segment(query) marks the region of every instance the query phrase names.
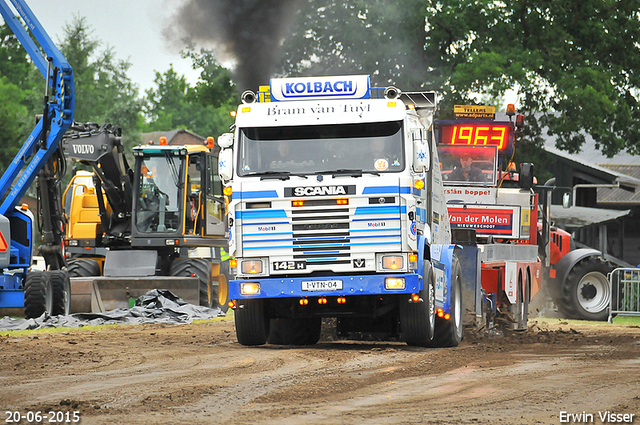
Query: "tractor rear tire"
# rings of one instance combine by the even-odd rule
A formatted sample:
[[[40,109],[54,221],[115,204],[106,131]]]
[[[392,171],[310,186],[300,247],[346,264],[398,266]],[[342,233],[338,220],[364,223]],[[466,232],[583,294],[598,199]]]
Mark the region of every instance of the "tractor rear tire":
[[[446,320],[438,317],[436,321],[434,340],[428,345],[434,347],[454,347],[459,345],[463,338],[462,313],[463,315],[462,302],[462,271],[458,259],[454,256],[452,261],[451,282],[451,304],[450,319]]]
[[[70,310],[70,303],[71,295],[69,275],[67,271],[61,270],[49,271],[49,278],[51,282],[52,292],[52,300],[51,315],[68,315]]]
[[[200,258],[188,258],[184,259],[180,258],[173,261],[170,267],[169,275],[173,276],[198,277],[199,281],[199,305],[212,308],[217,297],[212,287],[212,269],[211,264],[208,260]]]
[[[408,299],[401,301],[399,312],[400,314],[400,325],[403,340],[410,346],[430,346],[434,337],[436,317],[435,314],[435,283],[433,275],[433,270],[430,261],[424,260],[423,267],[424,285],[419,294],[422,302],[412,302]]]
[[[606,261],[598,257],[592,257],[586,258],[575,264],[562,284],[561,297],[560,301],[562,308],[571,318],[596,321],[604,321],[608,319],[611,293],[607,275],[614,267]]]
[[[264,345],[268,340],[270,328],[270,321],[266,314],[264,300],[260,299],[248,299],[246,300],[238,300],[238,307],[235,311],[235,319],[236,335],[239,343],[246,346]]]
[[[52,287],[48,272],[42,271],[32,271],[27,274],[24,286],[24,293],[25,299],[24,303],[25,309],[25,317],[27,319],[40,317],[44,313],[51,314],[52,298]]]
[[[277,318],[270,321],[270,329],[268,339],[268,344],[283,345],[314,345],[319,341],[321,333],[321,318]]]
[[[67,260],[68,267],[67,269],[69,277],[82,277],[101,276],[101,271],[100,266],[97,261],[92,259],[86,258],[74,258],[68,261]]]

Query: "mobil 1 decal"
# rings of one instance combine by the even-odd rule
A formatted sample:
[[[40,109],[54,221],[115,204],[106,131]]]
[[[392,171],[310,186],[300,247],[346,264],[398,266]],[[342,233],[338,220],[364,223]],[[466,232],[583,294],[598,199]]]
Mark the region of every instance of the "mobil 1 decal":
[[[284,187],[284,197],[298,197],[321,196],[335,196],[352,195],[356,193],[356,185],[333,185],[331,186],[310,186],[288,187]]]

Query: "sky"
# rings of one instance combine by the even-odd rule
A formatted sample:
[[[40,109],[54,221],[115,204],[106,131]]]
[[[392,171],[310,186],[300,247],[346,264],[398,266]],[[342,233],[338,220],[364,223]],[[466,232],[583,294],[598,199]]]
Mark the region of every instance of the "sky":
[[[179,58],[181,46],[171,45],[162,35],[163,25],[167,24],[180,2],[179,0],[25,0],[53,41],[58,45],[64,34],[64,26],[71,23],[75,15],[86,18],[87,22],[93,30],[93,36],[102,42],[97,51],[103,51],[109,46],[113,47],[116,59],[127,60],[132,64],[127,75],[139,86],[142,94],[145,89],[154,87],[155,72],[165,72],[171,64],[179,75],[185,75],[190,83],[195,84],[199,75],[191,69],[191,60]]]

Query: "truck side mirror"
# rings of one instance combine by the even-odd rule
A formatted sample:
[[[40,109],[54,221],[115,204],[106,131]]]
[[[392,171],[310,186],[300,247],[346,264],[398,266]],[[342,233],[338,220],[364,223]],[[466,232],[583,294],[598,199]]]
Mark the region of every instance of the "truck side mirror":
[[[233,150],[227,148],[220,151],[218,159],[218,172],[221,178],[225,183],[232,179],[233,175]]]
[[[222,148],[228,148],[232,146],[233,146],[234,137],[234,133],[225,133],[221,135],[220,135],[218,139],[218,145]]]
[[[532,188],[534,183],[534,165],[530,163],[521,163],[520,165],[519,182],[519,186],[524,189],[528,190]]]
[[[565,192],[563,195],[562,204],[563,208],[565,208],[566,209],[571,207],[572,206],[571,193],[569,192]]]
[[[421,139],[413,139],[413,168],[415,172],[429,172],[431,168],[431,157],[428,143]]]

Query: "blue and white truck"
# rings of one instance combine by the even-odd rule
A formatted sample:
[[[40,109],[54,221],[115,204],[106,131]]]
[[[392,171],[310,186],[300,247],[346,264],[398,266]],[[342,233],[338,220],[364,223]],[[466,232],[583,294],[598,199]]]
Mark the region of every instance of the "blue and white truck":
[[[238,342],[244,345],[278,344],[301,345],[317,343],[321,334],[321,318],[336,318],[339,335],[383,333],[401,338],[412,346],[455,346],[461,341],[463,324],[462,293],[462,270],[456,255],[465,247],[451,243],[451,230],[433,130],[436,96],[434,92],[402,92],[396,88],[372,89],[369,76],[332,76],[325,77],[273,79],[257,93],[246,91],[237,112],[234,130],[220,137],[219,171],[229,200],[229,247],[233,260],[229,285],[230,307],[234,309]],[[473,287],[473,301],[479,288]]]

